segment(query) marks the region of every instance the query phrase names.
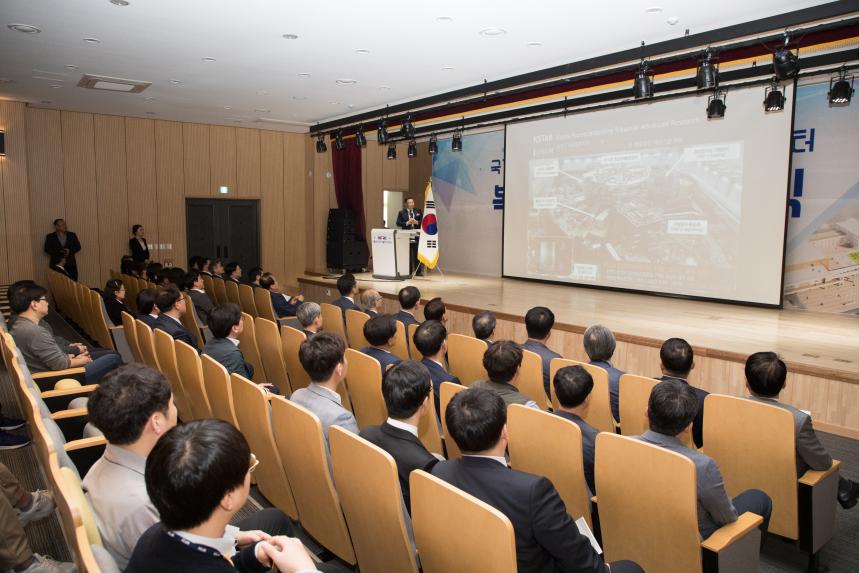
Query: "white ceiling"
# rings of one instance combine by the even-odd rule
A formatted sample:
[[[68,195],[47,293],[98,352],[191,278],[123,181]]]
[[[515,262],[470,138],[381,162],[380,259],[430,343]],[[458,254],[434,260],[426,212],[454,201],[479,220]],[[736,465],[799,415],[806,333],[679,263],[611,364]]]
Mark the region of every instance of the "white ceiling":
[[[43,107],[176,120],[306,131],[306,125],[428,95],[638,46],[642,40],[648,44],[714,29],[824,3],[812,0],[722,0],[716,3],[673,0],[605,0],[598,2],[563,0],[434,1],[398,0],[319,0],[300,3],[288,0],[132,0],[123,8],[105,0],[0,0],[0,99],[15,99]],[[153,84],[140,94],[94,91],[76,87],[82,73],[147,81]],[[26,34],[8,29],[15,22],[39,27],[42,33]],[[480,31],[489,28],[503,28],[507,34],[485,37]],[[257,123],[260,118],[274,118],[294,125]],[[356,80],[355,85],[337,85],[338,78]],[[97,38],[101,43],[85,43],[82,38]],[[284,39],[283,34],[296,34],[298,39]]]

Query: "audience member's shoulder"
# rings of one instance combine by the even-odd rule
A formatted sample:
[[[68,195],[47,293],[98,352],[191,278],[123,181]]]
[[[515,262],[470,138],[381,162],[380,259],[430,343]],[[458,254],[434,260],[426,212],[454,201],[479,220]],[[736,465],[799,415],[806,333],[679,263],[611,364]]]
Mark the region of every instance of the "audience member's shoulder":
[[[359,432],[360,437],[368,440],[374,443],[378,441],[382,434],[380,425],[374,425],[372,426],[368,426]]]

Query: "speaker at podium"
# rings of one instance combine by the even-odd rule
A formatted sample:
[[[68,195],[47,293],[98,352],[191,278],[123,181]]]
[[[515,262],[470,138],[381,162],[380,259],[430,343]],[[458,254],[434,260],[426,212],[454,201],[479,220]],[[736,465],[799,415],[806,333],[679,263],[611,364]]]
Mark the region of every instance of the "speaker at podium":
[[[419,236],[420,230],[384,229],[372,229],[373,277],[381,279],[402,280],[410,278],[410,240]]]

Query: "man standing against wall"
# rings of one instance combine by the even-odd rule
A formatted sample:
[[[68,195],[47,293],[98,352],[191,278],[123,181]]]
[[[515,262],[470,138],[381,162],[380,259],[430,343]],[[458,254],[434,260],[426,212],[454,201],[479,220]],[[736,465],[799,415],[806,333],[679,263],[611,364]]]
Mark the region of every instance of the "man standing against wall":
[[[81,250],[81,245],[75,233],[67,230],[67,226],[65,220],[60,218],[55,220],[53,223],[55,231],[46,235],[44,246],[44,251],[50,255],[64,255],[66,260],[65,269],[69,275],[73,280],[77,281],[78,277],[78,271],[76,263],[75,254]]]

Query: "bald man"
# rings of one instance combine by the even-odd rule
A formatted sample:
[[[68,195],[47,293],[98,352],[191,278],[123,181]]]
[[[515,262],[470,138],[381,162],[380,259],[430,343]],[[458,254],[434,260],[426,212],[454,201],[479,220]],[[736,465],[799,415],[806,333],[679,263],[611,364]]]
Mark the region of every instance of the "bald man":
[[[374,289],[366,289],[361,296],[361,302],[365,313],[369,315],[371,318],[377,316],[383,312],[383,299],[378,291]]]

